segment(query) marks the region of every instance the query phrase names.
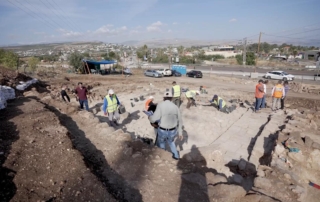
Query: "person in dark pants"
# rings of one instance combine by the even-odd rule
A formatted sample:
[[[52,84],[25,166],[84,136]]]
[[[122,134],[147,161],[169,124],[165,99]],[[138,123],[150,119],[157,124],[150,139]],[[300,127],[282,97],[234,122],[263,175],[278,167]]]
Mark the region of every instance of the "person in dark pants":
[[[286,97],[289,90],[289,84],[287,80],[286,82],[285,80],[284,85],[285,96],[282,97],[281,102],[281,108],[283,111],[284,107],[284,102]]]
[[[258,113],[260,112],[260,108],[263,96],[264,96],[264,91],[263,80],[259,80],[258,84],[256,86],[255,93],[255,97],[256,101],[255,104],[255,108],[254,112]]]
[[[80,82],[79,81],[78,86],[75,90],[75,94],[77,95],[78,101],[79,99],[80,108],[83,109],[83,105],[85,105],[87,111],[89,111],[88,101],[87,96],[88,91],[86,87],[83,86],[82,82]]]
[[[67,101],[68,99],[68,102],[70,102],[70,98],[67,93],[66,90],[66,86],[64,86],[66,85],[62,86],[62,89],[60,93],[62,98],[66,103]]]

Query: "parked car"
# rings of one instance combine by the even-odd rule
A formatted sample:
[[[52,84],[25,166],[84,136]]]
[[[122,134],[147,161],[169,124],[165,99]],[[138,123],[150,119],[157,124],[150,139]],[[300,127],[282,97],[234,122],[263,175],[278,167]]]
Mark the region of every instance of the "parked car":
[[[294,80],[294,76],[283,71],[269,71],[271,72],[267,72],[264,76],[264,78],[269,79],[275,79],[279,80],[288,81],[286,80],[290,81]]]
[[[159,73],[160,73],[164,76],[171,76],[172,75],[172,71],[169,69],[159,69],[155,70]]]
[[[175,70],[171,70],[172,74],[172,76],[179,77],[183,76],[182,75],[181,73]]]
[[[203,76],[201,71],[197,70],[192,70],[186,74],[188,77],[201,78],[203,77],[201,76]]]
[[[155,70],[146,70],[144,73],[145,76],[155,77],[159,78],[162,77],[162,74],[159,73]]]

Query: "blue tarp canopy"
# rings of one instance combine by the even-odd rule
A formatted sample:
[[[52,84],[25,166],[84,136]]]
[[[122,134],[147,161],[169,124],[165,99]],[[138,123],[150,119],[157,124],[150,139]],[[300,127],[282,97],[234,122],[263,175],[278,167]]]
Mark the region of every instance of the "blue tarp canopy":
[[[82,61],[87,63],[90,64],[96,65],[103,64],[114,64],[117,62],[113,60],[105,60],[97,61],[87,60],[83,59]]]

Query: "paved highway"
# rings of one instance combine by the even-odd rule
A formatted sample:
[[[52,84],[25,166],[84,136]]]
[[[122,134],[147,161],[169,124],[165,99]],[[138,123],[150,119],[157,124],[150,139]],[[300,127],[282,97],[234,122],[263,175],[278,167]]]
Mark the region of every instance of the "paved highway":
[[[254,68],[235,67],[221,66],[191,66],[187,66],[188,69],[194,69],[194,68],[195,67],[195,69],[204,71],[211,71],[212,68],[212,71],[221,71],[238,72],[254,72]],[[316,71],[312,70],[284,70],[288,73],[294,75],[315,76],[313,75],[316,74]],[[269,71],[271,71],[271,69],[269,69],[257,68],[257,72],[260,73],[264,74]],[[281,68],[278,69],[281,70]]]

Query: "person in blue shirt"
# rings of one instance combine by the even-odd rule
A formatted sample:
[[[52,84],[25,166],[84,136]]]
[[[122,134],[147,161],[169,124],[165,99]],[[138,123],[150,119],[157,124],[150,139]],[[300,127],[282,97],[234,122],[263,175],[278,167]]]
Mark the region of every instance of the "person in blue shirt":
[[[115,126],[119,124],[117,122],[120,118],[120,116],[118,110],[118,106],[121,105],[117,96],[115,95],[113,90],[111,89],[110,89],[104,99],[103,110],[105,116],[108,116],[111,126]]]

